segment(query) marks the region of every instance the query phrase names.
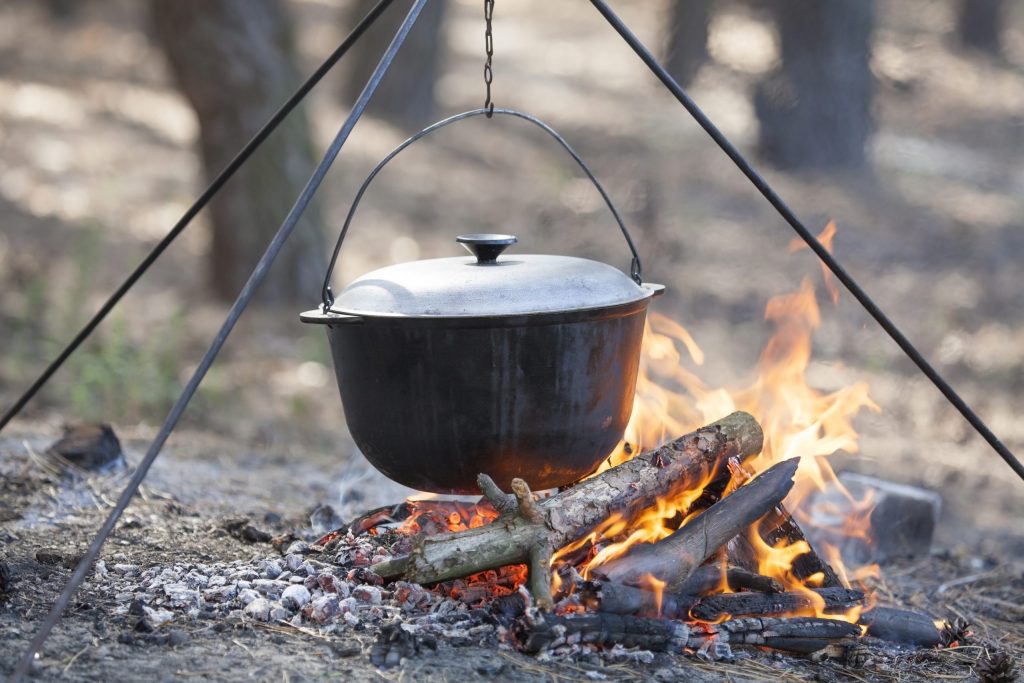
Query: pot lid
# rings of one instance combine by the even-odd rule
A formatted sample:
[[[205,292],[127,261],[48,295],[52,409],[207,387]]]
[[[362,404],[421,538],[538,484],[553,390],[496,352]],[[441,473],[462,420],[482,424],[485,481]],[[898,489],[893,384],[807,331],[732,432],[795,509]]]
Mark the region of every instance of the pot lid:
[[[620,305],[648,298],[660,292],[660,286],[637,284],[621,271],[604,263],[576,257],[528,254],[501,255],[504,249],[518,241],[511,235],[474,234],[458,236],[457,241],[465,246],[474,256],[420,260],[388,266],[365,274],[352,281],[336,298],[331,311],[366,316],[423,317],[471,317],[516,315],[570,311]]]

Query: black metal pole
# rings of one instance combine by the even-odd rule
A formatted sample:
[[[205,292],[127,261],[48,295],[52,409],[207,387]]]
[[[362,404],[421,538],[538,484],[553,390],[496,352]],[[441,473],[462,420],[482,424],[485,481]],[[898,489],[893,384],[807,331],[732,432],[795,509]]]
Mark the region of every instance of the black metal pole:
[[[610,8],[604,0],[590,0],[593,5],[706,132],[835,275],[884,330],[972,426],[1019,476],[1024,480],[1024,466],[977,415],[841,265],[805,226],[783,200],[704,113],[687,93],[658,62],[640,40]]]
[[[261,258],[235,301],[214,340],[202,359],[116,504],[73,573],[18,664],[12,678],[16,683],[27,673],[35,656],[56,624],[99,553],[106,539],[145,477],[148,471],[234,327],[329,170],[415,22],[427,0],[416,0],[335,138]]]
[[[164,237],[107,300],[86,324],[20,397],[0,418],[0,432],[13,419],[50,379],[53,375],[92,333],[134,285],[227,182],[281,123],[391,4],[394,0],[382,0],[355,26],[351,32],[299,88],[266,123],[215,178]]]

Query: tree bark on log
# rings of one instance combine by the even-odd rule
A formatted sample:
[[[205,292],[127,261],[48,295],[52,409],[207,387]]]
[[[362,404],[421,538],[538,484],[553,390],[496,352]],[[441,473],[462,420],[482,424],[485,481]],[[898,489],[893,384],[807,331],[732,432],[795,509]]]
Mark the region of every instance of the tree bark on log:
[[[671,535],[655,543],[636,545],[625,554],[597,568],[596,571],[613,582],[637,585],[648,573],[667,583],[666,589],[677,593],[695,568],[731,539],[762,517],[789,493],[800,460],[795,458],[775,465],[753,480],[709,508]]]
[[[516,482],[517,509],[512,511],[508,497],[485,474],[480,477],[481,489],[496,508],[505,512],[491,524],[461,532],[416,537],[411,553],[373,566],[373,571],[387,579],[402,577],[416,583],[433,583],[511,564],[528,563],[530,574],[530,589],[539,606],[550,608],[553,604],[550,592],[550,558],[553,551],[583,537],[614,513],[631,520],[662,497],[673,495],[705,479],[732,456],[745,457],[761,452],[763,434],[756,420],[747,413],[738,412],[657,449],[640,455],[539,503],[534,502],[524,481]]]

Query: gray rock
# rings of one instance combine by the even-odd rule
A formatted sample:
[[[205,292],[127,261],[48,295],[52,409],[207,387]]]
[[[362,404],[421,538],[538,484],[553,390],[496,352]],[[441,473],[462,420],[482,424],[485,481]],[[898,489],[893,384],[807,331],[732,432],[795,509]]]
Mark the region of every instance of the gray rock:
[[[260,621],[268,621],[272,607],[271,601],[261,597],[254,600],[245,607],[244,612],[247,616]]]
[[[301,554],[309,551],[310,545],[309,543],[300,540],[294,542],[290,545],[286,551],[286,555],[297,554]]]
[[[339,601],[334,595],[326,595],[321,597],[314,599],[304,611],[308,618],[320,624],[327,622],[334,617],[340,612]]]
[[[294,611],[302,608],[310,600],[311,594],[303,585],[297,584],[293,584],[287,588],[282,592],[281,599],[282,604]]]
[[[810,507],[814,524],[806,530],[814,541],[831,543],[839,547],[845,562],[856,565],[894,559],[926,556],[930,551],[934,532],[938,524],[941,511],[941,497],[935,492],[912,486],[898,484],[859,474],[846,472],[839,475],[838,479],[856,501],[867,501],[874,506],[869,515],[871,540],[841,535],[836,530],[841,529],[844,517],[856,512],[844,494],[836,488],[815,496]]]
[[[255,600],[259,599],[262,597],[259,592],[254,589],[248,588],[239,591],[238,596],[238,601],[243,605],[248,605]]]
[[[278,562],[271,559],[261,563],[261,569],[265,578],[270,579],[275,579],[279,577],[283,570],[281,564]]]
[[[300,569],[304,562],[303,556],[296,554],[288,554],[285,558],[285,565],[289,571],[295,573]]]
[[[273,603],[269,612],[269,621],[277,622],[287,620],[292,617],[293,612],[279,603]]]
[[[361,585],[355,587],[352,591],[352,597],[362,602],[374,605],[380,604],[382,600],[382,596],[381,589],[375,586]]]
[[[290,584],[281,581],[265,579],[258,579],[253,582],[253,588],[260,593],[274,599],[279,598],[284,589]]]

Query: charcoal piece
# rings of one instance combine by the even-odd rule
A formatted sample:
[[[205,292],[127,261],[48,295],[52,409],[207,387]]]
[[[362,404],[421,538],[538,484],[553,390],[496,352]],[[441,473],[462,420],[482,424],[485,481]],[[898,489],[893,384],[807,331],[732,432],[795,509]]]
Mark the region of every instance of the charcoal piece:
[[[412,657],[419,654],[423,646],[436,650],[436,640],[431,637],[418,637],[402,629],[399,621],[386,623],[382,626],[377,640],[371,648],[369,656],[371,663],[380,668],[387,669],[399,665],[403,659]]]
[[[226,521],[223,526],[226,531],[233,537],[246,543],[263,543],[270,542],[273,537],[269,532],[263,531],[252,525],[249,519],[243,518]]]
[[[13,573],[8,564],[0,559],[0,597],[12,590],[13,584]]]
[[[491,613],[497,618],[499,622],[506,626],[524,614],[528,606],[528,600],[521,592],[517,591],[508,595],[498,597],[491,601],[490,608]]]
[[[123,468],[125,461],[119,440],[110,425],[104,424],[65,425],[63,437],[50,446],[45,453],[61,465],[69,464],[75,468],[91,472],[107,472]]]
[[[926,615],[907,610],[883,607],[877,607],[861,615],[860,623],[867,626],[867,635],[889,641],[926,647],[933,647],[941,644],[941,635],[933,620]]]

